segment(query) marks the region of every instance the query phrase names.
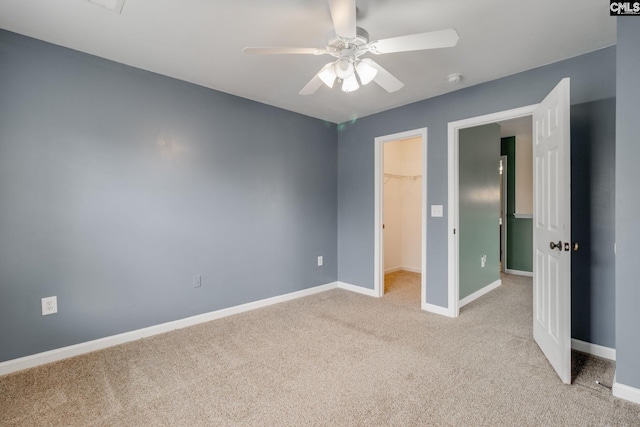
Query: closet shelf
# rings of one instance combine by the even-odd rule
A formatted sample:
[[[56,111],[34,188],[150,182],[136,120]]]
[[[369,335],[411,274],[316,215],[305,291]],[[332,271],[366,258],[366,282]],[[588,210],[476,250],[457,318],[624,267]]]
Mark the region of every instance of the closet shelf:
[[[410,180],[414,180],[418,179],[422,177],[422,175],[410,175],[412,176],[406,175],[400,175],[396,174],[384,173],[384,177],[385,179],[384,183],[386,184],[389,180],[393,179]]]

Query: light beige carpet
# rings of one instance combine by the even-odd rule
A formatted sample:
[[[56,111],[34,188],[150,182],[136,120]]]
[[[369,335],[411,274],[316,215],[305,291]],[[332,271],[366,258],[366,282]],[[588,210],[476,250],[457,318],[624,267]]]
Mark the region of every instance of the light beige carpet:
[[[112,348],[0,378],[0,425],[128,426],[323,425],[385,426],[442,425],[492,426],[505,425],[575,426],[640,425],[640,407],[612,397],[610,390],[594,383],[596,379],[611,386],[614,370],[613,362],[574,353],[576,377],[572,386],[562,385],[531,336],[531,280],[507,275],[503,286],[463,308],[457,320],[420,311],[420,275],[398,271],[388,276],[385,297],[379,300],[339,289]]]

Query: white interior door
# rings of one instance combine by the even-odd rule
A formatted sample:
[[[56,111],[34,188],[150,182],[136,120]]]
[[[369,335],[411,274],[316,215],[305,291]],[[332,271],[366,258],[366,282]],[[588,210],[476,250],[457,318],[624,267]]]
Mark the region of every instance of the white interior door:
[[[571,226],[570,145],[570,79],[564,78],[536,109],[533,115],[534,143],[534,234],[533,238],[534,250],[534,317],[533,326],[534,338],[564,383],[571,383]]]

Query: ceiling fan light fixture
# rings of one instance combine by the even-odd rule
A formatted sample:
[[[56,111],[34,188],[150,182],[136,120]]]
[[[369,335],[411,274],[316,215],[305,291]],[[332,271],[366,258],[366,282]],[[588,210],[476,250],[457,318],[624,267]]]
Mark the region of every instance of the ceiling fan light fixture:
[[[378,71],[373,67],[367,63],[363,61],[359,61],[356,67],[356,71],[360,79],[361,84],[364,86],[371,82],[376,76]]]
[[[358,0],[328,0],[333,25],[333,29],[329,34],[324,48],[293,47],[245,47],[242,51],[248,54],[270,55],[274,54],[287,55],[329,55],[334,58],[331,63],[325,65],[298,93],[302,95],[312,95],[324,84],[331,89],[339,78],[343,92],[352,92],[373,81],[390,94],[404,88],[403,83],[373,60],[369,58],[360,59],[365,53],[380,54],[416,51],[454,47],[459,39],[459,35],[454,28],[413,34],[372,41],[367,31],[357,26]],[[461,76],[449,76],[448,80],[452,83],[458,82]],[[94,2],[116,2],[125,0],[87,0]]]
[[[335,73],[337,77],[344,80],[354,75],[354,68],[352,60],[348,58],[340,58],[335,64]]]
[[[352,75],[348,77],[344,79],[343,78],[342,89],[343,91],[347,93],[352,92],[360,88],[356,77],[355,74],[350,74]]]
[[[318,74],[318,76],[323,82],[327,87],[332,88],[337,77],[336,73],[334,69],[334,64],[329,62]]]

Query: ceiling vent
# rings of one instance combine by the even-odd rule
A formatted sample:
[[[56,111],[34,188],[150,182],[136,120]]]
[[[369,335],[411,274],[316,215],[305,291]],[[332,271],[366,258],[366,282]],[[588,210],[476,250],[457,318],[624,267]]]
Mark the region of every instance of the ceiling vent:
[[[87,0],[91,3],[105,8],[116,13],[121,14],[125,0]]]

